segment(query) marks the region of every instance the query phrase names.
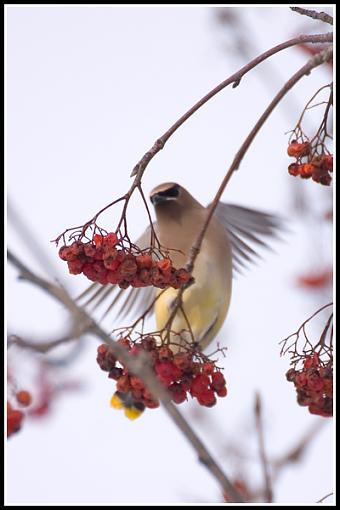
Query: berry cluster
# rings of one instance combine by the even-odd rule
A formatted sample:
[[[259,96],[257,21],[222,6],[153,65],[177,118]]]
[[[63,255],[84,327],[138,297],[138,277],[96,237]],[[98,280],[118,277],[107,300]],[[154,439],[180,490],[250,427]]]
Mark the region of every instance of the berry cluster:
[[[118,339],[118,343],[124,347],[132,355],[136,355],[142,350],[149,355],[150,364],[159,380],[171,394],[173,403],[179,404],[187,400],[188,395],[197,399],[200,405],[210,407],[216,404],[216,396],[223,397],[227,395],[226,381],[223,375],[216,367],[214,362],[196,358],[192,351],[174,353],[167,345],[157,345],[155,338],[151,336],[146,336],[137,342],[132,342],[127,338]],[[136,375],[131,375],[125,366],[117,366],[117,360],[110,347],[106,343],[98,346],[97,355],[97,362],[102,370],[109,372],[108,377],[116,381],[116,392],[111,403],[115,407],[124,408],[137,407],[142,412],[145,407],[152,408],[158,407],[159,403]],[[126,413],[128,417],[133,418],[138,416],[131,415]]]
[[[185,268],[175,269],[170,259],[166,258],[155,261],[150,254],[142,253],[136,255],[122,247],[118,247],[119,240],[115,233],[109,233],[104,236],[98,234],[94,235],[92,242],[75,241],[69,246],[62,246],[59,251],[59,257],[68,263],[69,273],[75,275],[83,273],[90,280],[104,285],[109,284],[118,284],[120,288],[135,287],[143,287],[151,285],[160,288],[164,288],[170,286],[177,289],[186,284],[191,276]]]
[[[300,177],[306,179],[311,177],[314,181],[324,185],[330,185],[332,179],[330,173],[333,172],[333,156],[330,154],[316,154],[310,142],[300,142],[293,140],[288,146],[287,152],[289,156],[296,158],[296,161],[288,166],[288,171],[290,175],[296,176],[300,175]],[[303,158],[306,158],[305,162],[301,162]]]
[[[297,393],[297,401],[300,406],[308,406],[310,413],[326,417],[333,417],[333,365],[332,360],[324,366],[320,361],[319,355],[315,352],[311,355],[306,357],[304,361],[303,368],[299,370],[289,369],[286,375],[287,380],[294,383]]]
[[[7,401],[7,438],[16,432],[18,432],[21,428],[24,417],[24,413],[19,409],[15,409],[9,401]],[[17,403],[23,407],[28,407],[31,403],[31,395],[28,391],[22,390],[17,392],[15,396]]]

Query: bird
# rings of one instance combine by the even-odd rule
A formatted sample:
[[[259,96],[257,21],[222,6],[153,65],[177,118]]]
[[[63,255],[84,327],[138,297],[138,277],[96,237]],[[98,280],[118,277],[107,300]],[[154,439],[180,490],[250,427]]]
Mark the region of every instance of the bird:
[[[182,305],[177,310],[171,324],[171,335],[176,335],[176,340],[170,341],[170,346],[174,353],[186,342],[195,342],[203,351],[213,342],[225,321],[230,306],[234,276],[260,257],[255,247],[271,247],[268,243],[278,236],[278,232],[282,229],[282,219],[275,215],[234,204],[230,204],[219,201],[206,230],[192,273],[193,282],[182,294]],[[169,250],[173,266],[177,268],[184,267],[188,261],[191,249],[205,222],[210,205],[204,207],[187,189],[175,182],[165,182],[155,187],[150,193],[150,199],[155,211],[156,221],[148,227],[134,244],[141,249],[148,249],[154,231],[162,248]],[[164,329],[173,311],[178,291],[171,287],[162,290],[151,287],[120,289],[114,295],[112,300],[104,315],[108,314],[112,309],[116,309],[116,316],[140,315],[148,309],[150,313],[154,313],[158,332]],[[104,287],[94,284],[79,297],[83,297],[91,289],[95,291],[89,301],[94,301],[96,307],[114,292],[114,286]],[[126,407],[126,416],[134,418],[141,413],[133,405],[130,398],[113,399],[113,407]]]
[[[232,263],[231,246],[227,231],[215,215],[211,219],[204,237],[200,251],[195,262],[192,276],[195,282],[187,288],[182,297],[182,303],[183,311],[179,309],[172,322],[171,327],[175,332],[183,332],[181,336],[183,342],[190,342],[191,335],[202,349],[208,346],[220,329],[227,314],[230,302],[232,283]],[[176,249],[170,253],[175,267],[184,267],[188,261],[190,250],[203,226],[207,215],[207,210],[183,187],[175,183],[164,183],[153,189],[150,195],[150,199],[155,209],[157,221],[157,235],[162,246]],[[155,317],[158,330],[163,330],[173,310],[178,292],[175,288],[170,287],[160,294],[155,304]],[[179,350],[178,341],[173,343],[172,350]],[[185,332],[190,326],[190,334]]]

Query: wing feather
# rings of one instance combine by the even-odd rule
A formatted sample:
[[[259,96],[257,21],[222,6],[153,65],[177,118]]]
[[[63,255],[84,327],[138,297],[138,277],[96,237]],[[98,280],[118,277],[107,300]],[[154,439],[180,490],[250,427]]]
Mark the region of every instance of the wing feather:
[[[267,249],[272,249],[271,244],[274,239],[279,237],[278,232],[283,230],[283,220],[277,216],[253,209],[247,208],[241,206],[219,202],[215,211],[215,215],[222,225],[227,229],[232,247],[233,267],[235,271],[240,272],[242,267],[244,268],[258,259],[262,258],[253,245],[257,245]]]

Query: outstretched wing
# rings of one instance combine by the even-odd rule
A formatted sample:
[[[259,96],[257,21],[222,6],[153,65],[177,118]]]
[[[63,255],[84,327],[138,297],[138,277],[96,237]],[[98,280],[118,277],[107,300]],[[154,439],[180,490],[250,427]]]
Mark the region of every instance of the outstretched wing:
[[[97,283],[93,283],[83,291],[77,298],[77,302],[80,302],[82,306],[89,306],[92,312],[102,306],[104,312],[100,320],[103,320],[112,309],[116,318],[123,318],[127,316],[132,315],[136,318],[150,308],[148,314],[152,312],[152,303],[156,295],[156,288],[150,287],[120,289],[118,285],[110,285],[104,286]],[[137,239],[135,243],[139,248],[143,249],[150,246],[151,232],[151,228],[149,225],[142,235]]]
[[[261,258],[255,248],[262,247],[270,249],[270,243],[273,239],[278,237],[278,232],[283,229],[282,220],[276,216],[256,210],[231,204],[219,203],[215,211],[215,215],[222,225],[227,229],[232,246],[233,270],[241,273],[243,268]],[[84,306],[90,306],[92,311],[102,306],[104,310],[101,320],[113,309],[115,318],[122,318],[132,315],[136,318],[150,308],[148,314],[152,312],[152,303],[156,295],[156,289],[152,287],[121,289],[115,285],[103,286],[97,283],[93,283],[76,299]],[[140,249],[147,248],[150,244],[150,225],[135,243]],[[158,224],[154,223],[154,227],[156,230]]]
[[[250,264],[261,258],[256,249],[261,246],[271,250],[270,242],[275,238],[278,238],[278,232],[283,229],[283,221],[279,217],[253,209],[243,207],[236,205],[219,202],[215,211],[215,215],[221,224],[227,229],[232,247],[233,269],[238,272],[242,273],[242,268],[246,268]]]

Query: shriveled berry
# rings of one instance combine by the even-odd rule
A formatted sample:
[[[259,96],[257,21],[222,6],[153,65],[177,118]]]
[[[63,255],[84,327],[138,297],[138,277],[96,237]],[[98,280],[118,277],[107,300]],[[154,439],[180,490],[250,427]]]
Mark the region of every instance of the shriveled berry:
[[[159,379],[164,383],[168,385],[172,382],[177,380],[181,375],[181,370],[171,361],[164,360],[166,361],[157,361],[155,364],[155,371]]]
[[[159,349],[158,354],[158,356],[160,360],[165,360],[172,359],[174,356],[172,351],[169,347],[165,346],[163,346]],[[176,366],[178,365],[175,362]]]
[[[117,382],[116,389],[117,387],[117,391],[124,393],[127,393],[131,388],[130,380],[129,376],[125,375],[122,375]]]
[[[199,393],[196,398],[200,404],[207,407],[211,407],[216,404],[216,398],[213,391],[214,390],[208,389]]]
[[[310,153],[311,147],[309,142],[306,142],[300,143],[294,140],[290,143],[288,147],[287,152],[289,156],[299,158],[305,156],[306,156]]]
[[[171,393],[172,399],[176,404],[180,404],[186,400],[186,392],[182,384],[176,382],[171,384],[168,388],[169,392]]]
[[[211,388],[216,391],[217,391],[225,387],[226,383],[224,376],[221,372],[214,372],[211,376],[212,381],[211,384]]]
[[[174,355],[173,361],[176,366],[181,370],[184,371],[190,368],[192,364],[192,359],[190,355],[186,353],[178,353]]]
[[[122,368],[117,367],[113,367],[110,371],[108,375],[108,377],[112,379],[117,381],[121,376],[122,376],[123,372]]]
[[[194,396],[198,397],[201,393],[208,390],[209,388],[210,381],[209,377],[205,374],[199,374],[195,376],[195,377],[192,381],[190,387],[190,393]]]

